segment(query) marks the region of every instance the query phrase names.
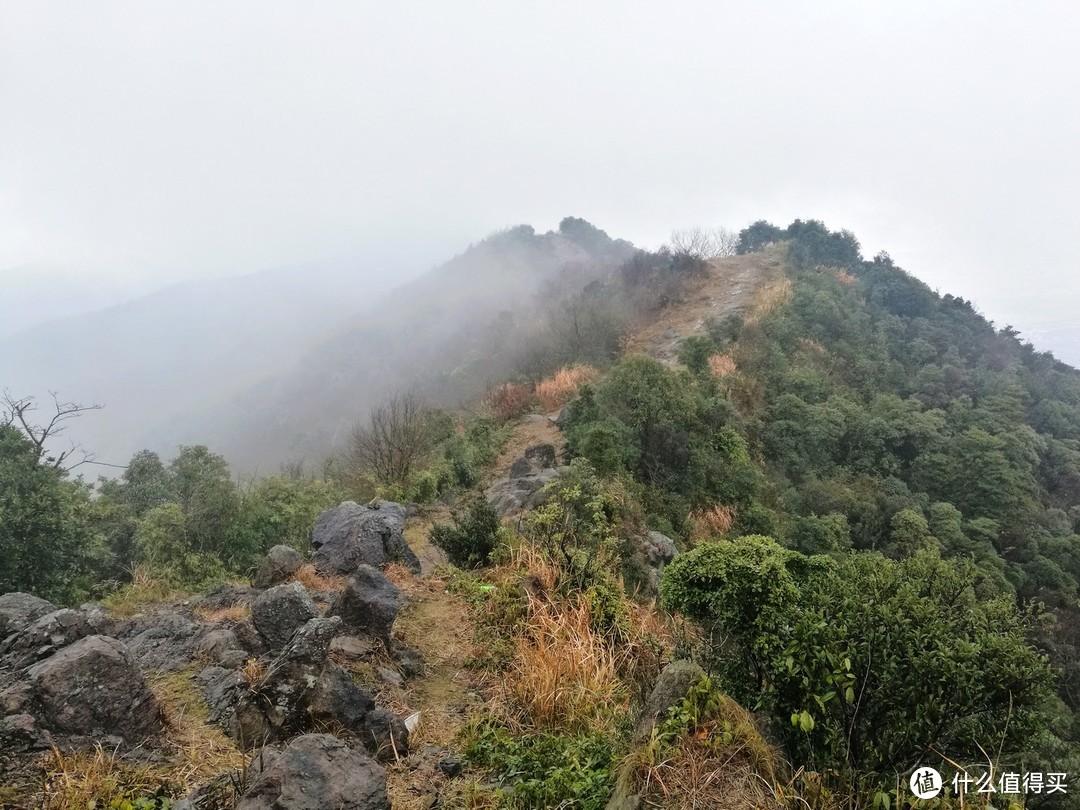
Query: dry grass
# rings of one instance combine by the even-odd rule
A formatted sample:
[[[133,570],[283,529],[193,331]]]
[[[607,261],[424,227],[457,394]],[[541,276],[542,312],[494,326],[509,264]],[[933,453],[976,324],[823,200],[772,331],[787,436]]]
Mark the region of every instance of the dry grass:
[[[166,741],[174,752],[170,778],[188,788],[220,774],[242,767],[245,762],[244,755],[218,725],[212,722],[201,691],[188,670],[150,678],[148,685],[158,701],[168,726]]]
[[[723,505],[716,505],[712,507],[692,512],[688,517],[693,529],[694,540],[718,537],[727,533],[734,523],[737,514],[735,507]]]
[[[106,597],[102,603],[116,618],[126,618],[137,614],[157,605],[182,598],[190,594],[173,586],[162,577],[154,573],[147,565],[135,565],[131,570],[132,580],[116,592]]]
[[[851,285],[856,283],[858,279],[850,273],[842,269],[834,269],[834,274],[838,282],[844,285]]]
[[[244,767],[245,756],[217,725],[210,721],[208,709],[189,671],[149,678],[148,685],[158,701],[167,727],[164,737],[164,756],[151,764],[139,764],[126,760],[115,751],[99,747],[86,752],[62,753],[56,749],[41,759],[40,768],[43,777],[30,805],[45,810],[85,810],[98,807],[127,806],[113,803],[159,796],[175,797],[214,777]]]
[[[528,411],[534,402],[529,385],[507,383],[491,388],[487,393],[484,399],[484,407],[492,413],[495,417],[504,422],[519,417]]]
[[[196,617],[204,621],[211,623],[216,623],[224,621],[228,621],[237,622],[245,620],[251,616],[251,605],[241,604],[219,609],[211,609],[205,606],[197,607],[193,611]]]
[[[319,591],[330,590],[336,591],[344,589],[345,583],[345,578],[340,576],[318,574],[313,564],[308,563],[301,566],[290,579],[298,582],[309,590]]]
[[[547,411],[553,411],[561,407],[576,396],[581,386],[595,381],[599,376],[599,371],[592,366],[579,364],[561,369],[555,375],[538,383],[535,388],[535,393],[540,402],[542,408]]]
[[[780,308],[789,301],[793,293],[793,286],[790,279],[783,277],[771,281],[760,288],[755,296],[750,310],[744,320],[744,325],[751,325]]]
[[[678,808],[729,808],[733,810],[756,810],[781,807],[788,786],[779,784],[785,765],[778,751],[765,739],[750,712],[726,696],[722,696],[715,712],[684,732],[674,743],[663,743],[656,733],[649,742],[629,754],[620,767],[620,780],[642,794],[647,807]]]
[[[258,659],[253,657],[247,659],[241,671],[246,680],[253,686],[261,682],[265,674],[265,667]]]
[[[708,362],[711,374],[715,377],[720,378],[726,377],[737,371],[737,365],[733,352],[729,352],[717,353],[710,356]]]

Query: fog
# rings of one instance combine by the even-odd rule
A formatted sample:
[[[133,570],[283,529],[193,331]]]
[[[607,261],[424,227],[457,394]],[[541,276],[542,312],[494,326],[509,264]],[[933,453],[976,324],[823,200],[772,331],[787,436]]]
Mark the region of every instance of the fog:
[[[1080,363],[1074,316],[1080,297],[1076,235],[1080,219],[1080,54],[1080,7],[1069,3],[976,2],[880,4],[767,2],[743,5],[707,3],[258,3],[0,3],[0,272],[10,334],[37,321],[114,304],[167,284],[314,263],[387,288],[432,266],[500,227],[525,221],[545,230],[569,214],[585,217],[612,235],[647,247],[661,244],[672,228],[700,223],[738,228],[760,217],[779,223],[809,216],[856,232],[868,256],[885,249],[902,266],[940,290],[968,297],[989,317],[1025,330],[1039,345]],[[76,304],[63,303],[62,291],[75,289]]]

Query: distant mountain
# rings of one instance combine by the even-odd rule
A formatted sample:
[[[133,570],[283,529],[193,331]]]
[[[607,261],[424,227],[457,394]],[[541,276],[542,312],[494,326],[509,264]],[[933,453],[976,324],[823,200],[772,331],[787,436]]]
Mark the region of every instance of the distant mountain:
[[[16,267],[0,270],[0,337],[10,336],[47,322],[112,306],[146,294],[160,285],[149,274],[105,277],[70,268],[44,264],[27,264]]]
[[[243,276],[181,283],[114,306],[58,318],[0,338],[0,386],[17,396],[32,395],[47,398],[47,391],[57,390],[62,398],[107,406],[72,423],[67,434],[104,461],[122,463],[143,446],[171,454],[178,443],[202,443],[202,437],[189,429],[198,413],[211,412],[231,397],[290,364],[359,309],[373,305],[395,280],[371,270],[311,265],[280,268]]]
[[[558,231],[538,235],[529,225],[510,229],[469,247],[465,252],[384,297],[377,306],[364,309],[321,343],[279,367],[281,371],[186,425],[174,424],[175,431],[200,436],[241,471],[274,471],[282,461],[303,458],[316,464],[343,443],[352,425],[388,394],[407,389],[416,390],[435,403],[453,406],[482,392],[487,383],[502,382],[512,371],[512,344],[545,298],[542,292],[560,284],[576,289],[610,272],[635,251],[630,243],[612,238],[581,219],[566,218]]]

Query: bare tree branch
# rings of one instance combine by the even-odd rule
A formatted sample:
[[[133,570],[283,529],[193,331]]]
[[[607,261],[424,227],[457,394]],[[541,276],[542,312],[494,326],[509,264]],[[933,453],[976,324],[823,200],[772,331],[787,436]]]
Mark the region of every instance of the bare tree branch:
[[[65,423],[87,411],[100,410],[103,406],[99,404],[84,405],[76,402],[62,402],[56,392],[50,391],[54,410],[47,423],[39,424],[29,415],[38,410],[34,397],[15,398],[6,388],[2,398],[4,408],[2,424],[17,427],[33,445],[39,462],[57,469],[69,470],[94,460],[93,455],[81,449],[79,443],[71,442],[69,448],[50,456],[45,444],[60,435],[68,427]],[[78,462],[65,464],[76,452],[83,456]]]
[[[684,254],[706,261],[735,254],[738,242],[738,236],[735,232],[721,227],[706,229],[700,226],[672,231],[670,241],[670,246],[673,253]]]
[[[367,425],[358,424],[352,431],[348,462],[355,472],[368,475],[380,484],[406,485],[412,472],[431,450],[433,441],[430,409],[413,393],[396,394],[371,411]]]

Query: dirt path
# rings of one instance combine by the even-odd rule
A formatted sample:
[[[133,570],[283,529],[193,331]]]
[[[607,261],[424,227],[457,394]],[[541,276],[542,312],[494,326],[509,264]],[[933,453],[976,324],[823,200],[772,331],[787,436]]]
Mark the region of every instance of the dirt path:
[[[521,457],[528,447],[539,444],[550,444],[555,447],[557,459],[560,455],[565,442],[561,430],[553,423],[551,415],[541,414],[529,414],[513,427],[510,439],[488,472],[485,481],[489,483],[508,474],[510,467],[515,460]]]
[[[692,285],[686,292],[680,302],[664,310],[656,320],[631,334],[625,344],[625,353],[646,353],[669,364],[676,362],[679,344],[688,336],[705,333],[705,324],[711,318],[720,319],[743,310],[750,304],[759,288],[779,274],[782,264],[782,256],[774,250],[758,253],[723,258],[712,261],[708,276]]]

